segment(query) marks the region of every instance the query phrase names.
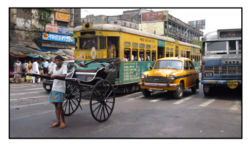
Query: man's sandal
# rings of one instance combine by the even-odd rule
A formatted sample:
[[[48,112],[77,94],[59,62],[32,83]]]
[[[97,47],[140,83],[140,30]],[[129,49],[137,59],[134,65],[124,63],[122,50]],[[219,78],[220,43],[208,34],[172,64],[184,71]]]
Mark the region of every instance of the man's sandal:
[[[60,125],[60,122],[56,122],[54,123],[49,127],[52,128],[56,127]]]

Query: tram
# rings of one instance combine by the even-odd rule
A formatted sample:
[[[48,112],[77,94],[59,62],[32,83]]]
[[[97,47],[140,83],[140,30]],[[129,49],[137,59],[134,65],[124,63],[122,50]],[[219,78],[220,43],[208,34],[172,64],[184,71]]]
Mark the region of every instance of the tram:
[[[124,27],[119,25],[109,24],[99,24],[85,23],[81,25],[74,28],[74,38],[76,39],[75,60],[76,63],[84,62],[84,64],[97,59],[110,59],[114,58],[119,59],[119,63],[115,66],[119,68],[115,75],[115,79],[112,85],[122,87],[120,91],[124,93],[133,92],[140,89],[139,88],[138,84],[140,80],[141,73],[145,71],[150,70],[153,65],[155,60],[160,58],[169,57],[175,57],[179,56],[189,58],[193,61],[196,69],[199,70],[201,62],[201,47],[196,45],[191,44],[180,41],[167,37],[152,34]]]

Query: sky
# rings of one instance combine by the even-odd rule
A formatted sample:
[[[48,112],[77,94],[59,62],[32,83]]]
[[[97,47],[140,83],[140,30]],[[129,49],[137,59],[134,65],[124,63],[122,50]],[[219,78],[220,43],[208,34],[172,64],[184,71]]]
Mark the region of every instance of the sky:
[[[168,10],[169,14],[181,20],[186,23],[189,21],[205,19],[206,21],[206,29],[202,30],[205,34],[209,32],[214,31],[218,29],[237,28],[241,28],[241,9],[237,8],[239,9],[150,9],[154,11]],[[130,10],[128,9],[82,9],[81,13],[81,17],[83,18],[87,15],[93,14],[96,15],[106,15],[110,16],[115,15],[120,15],[126,10]]]

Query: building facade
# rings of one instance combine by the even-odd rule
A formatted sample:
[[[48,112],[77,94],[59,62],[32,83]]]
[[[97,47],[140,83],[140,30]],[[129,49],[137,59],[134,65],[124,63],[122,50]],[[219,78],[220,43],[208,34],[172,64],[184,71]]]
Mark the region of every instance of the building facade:
[[[81,19],[83,23],[88,22],[90,22],[98,24],[118,24],[127,27],[159,35],[164,36],[172,37],[173,38],[184,42],[193,43],[194,40],[200,40],[200,37],[203,36],[203,32],[198,29],[194,28],[190,25],[167,13],[169,12],[165,11],[160,11],[156,12],[149,10],[140,9],[136,10],[132,10],[124,11],[122,15],[110,16],[99,15],[101,16],[88,15],[86,18]]]
[[[48,52],[55,52],[61,49],[70,49],[75,47],[74,43],[68,39],[73,36],[73,27],[81,23],[81,16],[80,9],[57,9],[59,8],[53,9],[54,8],[37,9],[27,8],[29,9],[13,8],[9,8],[10,16],[10,25],[9,29],[10,35],[10,55],[14,55],[18,56],[16,49],[17,50],[21,45],[24,49],[34,49],[29,53]],[[19,55],[24,55],[28,52],[19,51]]]

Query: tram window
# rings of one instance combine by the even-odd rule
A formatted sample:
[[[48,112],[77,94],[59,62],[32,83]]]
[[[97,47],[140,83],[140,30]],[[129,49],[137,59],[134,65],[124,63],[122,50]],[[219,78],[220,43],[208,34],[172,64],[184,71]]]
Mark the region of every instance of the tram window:
[[[106,37],[100,37],[100,49],[105,49],[106,47]]]
[[[169,57],[170,53],[169,55],[169,48],[166,48],[166,57]]]
[[[170,48],[170,57],[173,57],[173,48]]]
[[[138,52],[137,51],[133,51],[132,53],[132,57],[131,61],[138,61]]]
[[[156,53],[154,52],[152,52],[152,61],[155,61],[156,59]]]
[[[144,52],[142,51],[140,51],[139,61],[144,61]]]
[[[175,56],[178,57],[179,55],[179,50],[176,46],[175,52]]]
[[[150,51],[147,51],[146,54],[146,61],[150,61]]]
[[[85,49],[83,50],[90,49],[93,47],[97,48],[97,44],[96,41],[97,43],[97,38],[95,37],[93,38],[80,38],[80,49]]]
[[[124,61],[130,61],[130,51],[129,50],[125,50],[124,53]]]
[[[144,49],[145,48],[145,44],[140,44],[139,47],[140,45],[140,49]]]

